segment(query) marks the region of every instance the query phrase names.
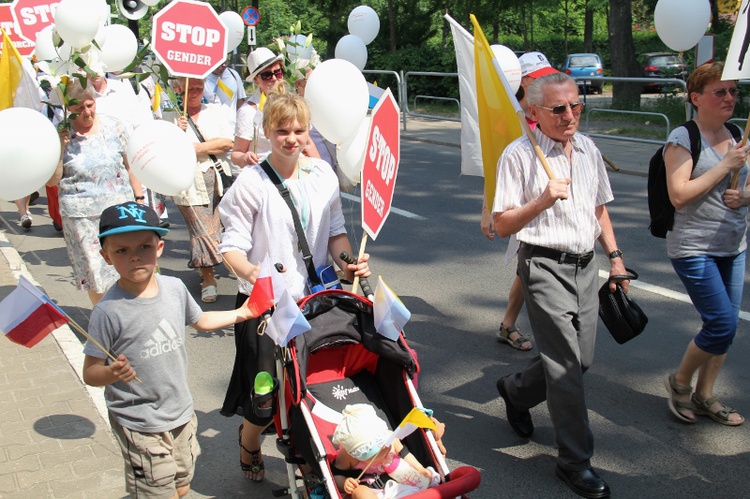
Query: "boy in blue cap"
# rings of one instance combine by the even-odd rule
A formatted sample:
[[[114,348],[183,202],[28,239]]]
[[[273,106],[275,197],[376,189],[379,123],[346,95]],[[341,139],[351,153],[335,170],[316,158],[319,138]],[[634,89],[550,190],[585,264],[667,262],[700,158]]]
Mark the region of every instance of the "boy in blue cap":
[[[99,235],[103,259],[117,270],[120,278],[93,309],[88,332],[106,351],[116,352],[117,360],[113,361],[90,341],[85,345],[84,380],[88,385],[105,387],[105,398],[113,431],[120,445],[125,464],[126,488],[132,497],[178,498],[188,493],[200,449],[196,434],[197,423],[187,379],[187,354],[185,346],[185,328],[188,324],[200,331],[217,330],[253,317],[247,306],[230,311],[203,312],[179,279],[156,273],[157,261],[164,248],[162,237],[169,229],[159,227],[159,216],[147,206],[132,202],[109,207],[101,214]]]

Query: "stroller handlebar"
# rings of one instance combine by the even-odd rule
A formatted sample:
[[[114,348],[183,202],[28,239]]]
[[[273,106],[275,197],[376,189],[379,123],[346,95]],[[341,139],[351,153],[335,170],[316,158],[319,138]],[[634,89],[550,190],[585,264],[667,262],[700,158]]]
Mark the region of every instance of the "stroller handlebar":
[[[374,297],[374,294],[370,286],[367,278],[360,278],[359,282],[363,293],[366,297],[372,301]],[[346,251],[342,251],[339,256],[344,261],[349,264],[357,264],[357,259],[356,259]],[[352,291],[356,293],[356,289]]]

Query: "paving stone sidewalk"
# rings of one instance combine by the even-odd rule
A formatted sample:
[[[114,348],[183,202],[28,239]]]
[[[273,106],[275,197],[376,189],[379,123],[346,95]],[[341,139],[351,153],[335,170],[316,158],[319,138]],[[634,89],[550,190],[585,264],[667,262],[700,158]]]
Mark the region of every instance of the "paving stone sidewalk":
[[[81,344],[65,325],[30,349],[0,337],[0,498],[112,498],[124,496],[124,481],[120,451],[91,396],[63,351],[61,344],[71,338]],[[15,288],[20,272],[34,282],[17,253],[9,244],[4,234],[0,232],[0,296],[4,297]]]

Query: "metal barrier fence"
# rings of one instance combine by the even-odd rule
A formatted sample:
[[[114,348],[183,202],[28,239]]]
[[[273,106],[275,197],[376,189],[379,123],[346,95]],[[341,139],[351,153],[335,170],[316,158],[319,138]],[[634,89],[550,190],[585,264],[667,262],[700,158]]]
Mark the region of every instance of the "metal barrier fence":
[[[402,75],[399,92],[402,96],[400,104],[404,119],[403,126],[406,131],[405,116],[420,117],[449,121],[460,122],[460,118],[445,116],[419,113],[409,107],[408,83],[409,78],[420,77],[447,77],[458,78],[458,73],[408,71]],[[594,81],[632,83],[660,85],[667,87],[678,88],[680,92],[686,92],[686,84],[683,80],[672,78],[636,78],[614,77],[575,77],[574,80],[581,82],[584,89],[583,100],[586,104],[588,86]],[[630,111],[605,108],[588,108],[585,125],[587,130],[590,112],[603,112],[647,116],[656,116],[666,121],[666,138],[671,130],[671,124],[667,116],[662,113],[656,113],[644,111]],[[627,137],[616,135],[591,133],[586,130],[581,130],[589,135],[596,137],[615,138],[629,141],[651,143],[663,143],[663,141],[651,139]],[[414,109],[418,98],[437,100],[456,100],[452,98],[435,96],[417,95],[414,99]],[[685,107],[686,121],[692,118],[692,109],[686,102]]]
[[[380,74],[393,76],[396,80],[397,90],[394,95],[395,98],[399,105],[400,109],[404,110],[404,104],[406,101],[406,86],[403,79],[403,71],[400,73],[388,70],[363,70],[362,72],[366,74]],[[406,113],[402,112],[402,125],[404,130],[406,130]]]

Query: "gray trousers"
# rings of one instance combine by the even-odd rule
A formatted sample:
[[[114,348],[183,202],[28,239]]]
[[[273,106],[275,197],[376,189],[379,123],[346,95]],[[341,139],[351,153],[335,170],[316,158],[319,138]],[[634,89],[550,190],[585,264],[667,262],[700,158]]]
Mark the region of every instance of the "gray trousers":
[[[523,370],[506,378],[505,385],[509,398],[516,407],[529,409],[546,400],[554,429],[558,453],[558,466],[565,470],[579,471],[589,468],[593,450],[593,436],[589,426],[582,375],[592,363],[594,355],[598,312],[597,280],[598,272],[594,260],[586,265],[560,263],[553,259],[531,254],[530,248],[521,248],[518,255],[518,273],[522,282],[525,301],[538,353]]]

